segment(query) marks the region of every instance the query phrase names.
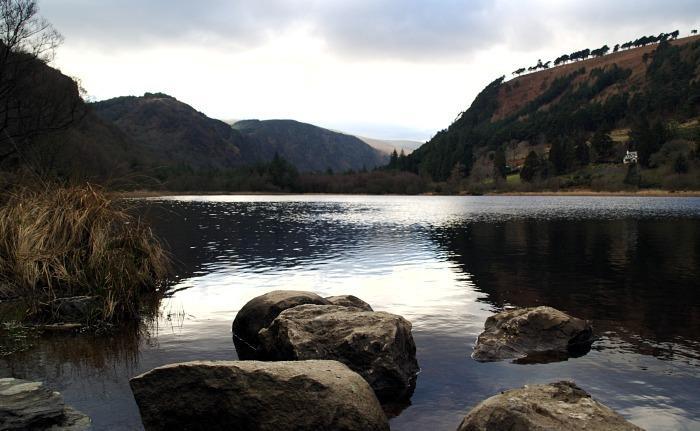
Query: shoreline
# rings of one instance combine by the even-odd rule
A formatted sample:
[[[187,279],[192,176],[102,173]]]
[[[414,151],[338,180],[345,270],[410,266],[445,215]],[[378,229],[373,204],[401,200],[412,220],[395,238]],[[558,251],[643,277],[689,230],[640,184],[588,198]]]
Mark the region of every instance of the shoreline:
[[[408,196],[481,196],[464,192],[456,194],[441,194],[429,192],[416,195],[378,194],[313,193],[262,192],[226,191],[190,191],[186,192],[166,191],[137,190],[128,192],[118,191],[109,193],[116,198],[132,199],[183,196],[290,196],[294,195],[305,196]],[[566,196],[579,197],[700,197],[700,190],[688,191],[674,191],[655,189],[632,191],[599,191],[583,189],[575,190],[551,191],[537,191],[525,192],[521,191],[487,192],[482,196],[501,196],[544,197]]]
[[[700,197],[700,191],[673,191],[657,189],[642,190],[636,191],[598,191],[581,189],[583,190],[557,191],[519,192],[496,192],[484,193],[488,196],[568,196],[617,197]]]

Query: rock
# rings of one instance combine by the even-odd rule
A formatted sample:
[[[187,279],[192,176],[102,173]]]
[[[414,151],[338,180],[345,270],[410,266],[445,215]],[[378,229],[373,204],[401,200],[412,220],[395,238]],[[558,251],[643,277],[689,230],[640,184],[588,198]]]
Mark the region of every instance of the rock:
[[[50,320],[54,322],[75,323],[82,323],[91,321],[99,317],[102,301],[99,297],[91,296],[76,296],[72,297],[58,298],[50,302],[44,311],[47,316],[50,316]]]
[[[400,316],[384,312],[370,312],[348,307],[329,305],[302,305],[282,311],[269,327],[260,331],[261,349],[266,360],[291,360],[330,359],[342,362],[365,378],[375,391],[381,401],[394,400],[411,394],[419,368],[416,359],[416,349],[411,332],[411,323]]]
[[[484,332],[479,335],[472,357],[478,361],[497,361],[507,359],[514,359],[520,363],[539,362],[550,362],[583,355],[589,351],[593,338],[592,326],[587,321],[572,317],[551,307],[540,306],[506,311],[491,316],[487,319]]]
[[[40,325],[39,324],[38,328],[43,331],[50,332],[71,332],[78,331],[83,328],[83,324],[73,323],[56,323],[58,324]]]
[[[592,399],[589,394],[571,382],[562,381],[556,383],[537,385],[528,385],[523,388],[505,391],[482,402],[470,411],[459,426],[458,431],[524,430],[597,431],[613,431],[640,430],[642,429],[632,424],[611,409]]]
[[[131,379],[130,383],[146,430],[169,430],[178,429],[201,430],[347,430],[389,430],[388,422],[371,388],[361,377],[339,362],[331,361],[265,362],[253,361],[198,361],[163,366]]]
[[[257,351],[260,346],[258,332],[269,325],[283,310],[304,304],[330,304],[327,300],[311,292],[299,291],[288,291],[276,290],[254,298],[244,305],[237,314],[232,325],[233,341],[240,359],[254,359],[258,357]]]
[[[44,386],[41,382],[33,382],[12,378],[0,378],[0,430],[41,430],[74,431],[89,429],[91,423],[90,419],[85,415],[65,405],[60,393],[52,391]]]
[[[332,305],[351,307],[357,308],[366,311],[373,311],[372,307],[369,304],[357,297],[352,295],[341,295],[337,296],[327,297],[325,299]]]

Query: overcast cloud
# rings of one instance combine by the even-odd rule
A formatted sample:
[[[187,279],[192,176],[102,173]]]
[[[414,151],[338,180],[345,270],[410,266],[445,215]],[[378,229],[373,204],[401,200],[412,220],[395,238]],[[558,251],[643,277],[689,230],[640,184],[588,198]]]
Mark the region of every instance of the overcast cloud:
[[[700,0],[655,1],[479,0],[250,0],[240,1],[192,0],[39,0],[42,13],[67,37],[56,62],[66,73],[80,77],[89,93],[98,99],[148,91],[166,91],[217,118],[278,117],[293,118],[335,128],[352,127],[352,132],[376,131],[384,127],[383,137],[427,139],[434,131],[446,127],[458,112],[466,108],[479,90],[489,81],[518,67],[578,49],[622,42],[639,36],[680,29],[683,36],[700,26]]]

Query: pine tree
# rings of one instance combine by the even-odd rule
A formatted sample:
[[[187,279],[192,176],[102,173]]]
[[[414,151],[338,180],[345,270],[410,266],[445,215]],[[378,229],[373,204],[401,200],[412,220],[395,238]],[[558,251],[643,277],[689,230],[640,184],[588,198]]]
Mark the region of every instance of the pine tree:
[[[581,142],[575,147],[576,160],[579,166],[586,166],[590,164],[590,150],[586,142]]]
[[[523,166],[520,172],[520,177],[523,181],[528,182],[532,182],[538,174],[540,167],[540,159],[535,151],[530,151],[526,158]]]
[[[610,156],[612,152],[614,143],[611,137],[604,130],[600,129],[595,133],[591,139],[591,145],[597,156],[599,160],[604,159]]]
[[[388,167],[391,169],[397,169],[398,167],[398,154],[396,150],[397,149],[394,149],[390,156],[390,159]]]
[[[495,153],[494,160],[494,176],[500,178],[505,178],[507,174],[507,169],[505,153],[502,149],[498,149]]]
[[[678,154],[674,160],[673,169],[674,167],[674,172],[678,174],[683,174],[688,172],[688,161],[684,154],[680,153],[681,154]]]

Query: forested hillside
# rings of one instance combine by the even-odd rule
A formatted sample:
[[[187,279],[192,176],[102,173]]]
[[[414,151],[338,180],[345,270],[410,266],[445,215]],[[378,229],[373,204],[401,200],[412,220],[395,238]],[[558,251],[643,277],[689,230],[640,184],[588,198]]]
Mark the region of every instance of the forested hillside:
[[[594,162],[621,163],[625,150],[638,151],[640,168],[655,168],[654,157],[671,141],[685,140],[666,150],[681,159],[675,173],[687,173],[694,165],[697,136],[693,120],[700,115],[700,37],[691,37],[675,40],[672,33],[663,38],[636,40],[627,49],[606,55],[607,50],[588,60],[574,60],[565,64],[561,57],[557,59],[558,67],[551,68],[547,63],[538,62],[540,71],[506,81],[504,76],[489,84],[476,98],[470,108],[461,114],[455,122],[405,159],[404,169],[428,175],[436,181],[477,176],[474,180],[496,181],[522,169],[529,151],[536,153],[525,173],[524,181],[542,180],[571,173]],[[484,169],[493,171],[493,175],[484,175]],[[523,67],[514,73],[523,73]],[[631,48],[636,43],[641,47]]]

